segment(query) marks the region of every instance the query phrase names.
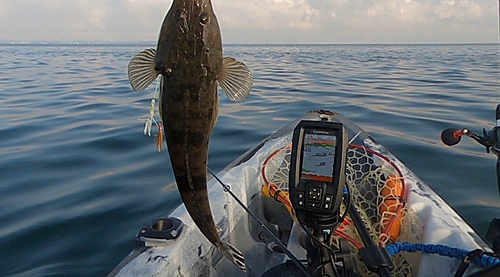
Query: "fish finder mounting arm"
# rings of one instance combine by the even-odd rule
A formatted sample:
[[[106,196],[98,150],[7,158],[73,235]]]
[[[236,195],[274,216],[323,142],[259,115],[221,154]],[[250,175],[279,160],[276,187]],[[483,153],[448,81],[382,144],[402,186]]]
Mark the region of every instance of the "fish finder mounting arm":
[[[312,276],[337,276],[336,266],[329,261],[342,257],[342,248],[338,251],[334,251],[325,244],[329,244],[330,237],[341,221],[340,208],[346,186],[345,173],[347,161],[348,134],[343,124],[329,121],[303,121],[296,126],[293,133],[289,178],[289,189],[291,202],[300,225],[307,227],[312,232],[306,232],[310,235],[310,239],[306,241],[306,247],[308,258],[309,270]],[[375,245],[355,208],[346,202],[346,212],[350,214],[361,236],[366,247],[361,250],[367,266],[372,271],[382,276],[391,276],[390,271],[393,265],[386,251]],[[345,273],[352,275],[352,267],[349,259],[340,258],[344,265]]]
[[[289,189],[291,202],[300,225],[311,230],[310,237],[305,244],[308,257],[309,271],[312,276],[336,276],[336,268],[332,261],[336,255],[328,246],[331,235],[340,222],[340,206],[342,202],[345,185],[345,171],[347,155],[348,137],[347,131],[341,123],[337,123],[325,121],[303,121],[296,126],[293,133],[289,178]],[[330,229],[329,235],[323,231]]]

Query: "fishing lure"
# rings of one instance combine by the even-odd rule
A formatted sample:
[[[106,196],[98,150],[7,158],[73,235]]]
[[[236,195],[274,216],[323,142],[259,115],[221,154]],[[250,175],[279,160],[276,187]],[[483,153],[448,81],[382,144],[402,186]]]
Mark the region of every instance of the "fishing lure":
[[[150,106],[149,115],[145,123],[144,132],[143,130],[144,135],[152,136],[151,135],[152,123],[154,122],[158,129],[158,133],[155,138],[155,142],[158,150],[160,153],[162,149],[163,133],[161,123],[157,122],[154,118],[155,112],[156,100],[154,99],[158,99],[161,86],[162,77],[161,75],[157,78],[156,82],[156,86],[153,98],[151,99]]]

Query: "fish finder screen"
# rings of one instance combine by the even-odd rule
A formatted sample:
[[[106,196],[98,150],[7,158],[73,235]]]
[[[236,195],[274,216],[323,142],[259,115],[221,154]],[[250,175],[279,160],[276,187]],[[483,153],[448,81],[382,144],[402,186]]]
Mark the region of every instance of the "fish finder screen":
[[[302,179],[329,183],[333,181],[333,171],[337,141],[337,137],[334,132],[319,130],[305,130],[305,133],[303,145],[303,155],[301,175]]]

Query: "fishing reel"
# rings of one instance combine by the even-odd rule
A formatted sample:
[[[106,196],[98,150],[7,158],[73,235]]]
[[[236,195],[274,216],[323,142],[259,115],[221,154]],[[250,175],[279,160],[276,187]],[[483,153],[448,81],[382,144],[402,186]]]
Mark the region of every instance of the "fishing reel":
[[[496,126],[492,128],[492,130],[487,131],[483,128],[482,136],[474,133],[468,129],[457,129],[449,128],[441,132],[441,139],[444,144],[448,146],[452,146],[458,144],[463,136],[468,136],[486,148],[487,153],[493,152],[497,157],[496,169],[497,177],[497,184],[499,193],[500,195],[500,103],[496,108],[495,114],[496,122]],[[486,234],[485,238],[492,242],[492,247],[495,253],[500,254],[500,219],[494,218],[490,224]]]
[[[496,108],[495,116],[496,120],[496,126],[491,130],[487,132],[484,128],[482,136],[474,133],[468,129],[457,129],[449,128],[442,131],[441,135],[441,139],[444,144],[448,146],[452,146],[458,144],[461,140],[461,136],[467,136],[471,138],[486,148],[486,152],[490,154],[490,151],[498,157],[496,166],[497,172],[497,182],[500,195],[500,103]]]

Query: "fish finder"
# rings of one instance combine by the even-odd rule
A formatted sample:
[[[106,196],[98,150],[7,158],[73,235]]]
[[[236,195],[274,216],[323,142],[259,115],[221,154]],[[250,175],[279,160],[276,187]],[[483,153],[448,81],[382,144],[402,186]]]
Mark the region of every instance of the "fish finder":
[[[345,185],[345,172],[348,141],[348,134],[342,123],[323,121],[309,121],[303,120],[296,127],[293,133],[289,180],[289,189],[291,202],[299,221],[310,228],[333,228],[338,224],[341,204]]]

